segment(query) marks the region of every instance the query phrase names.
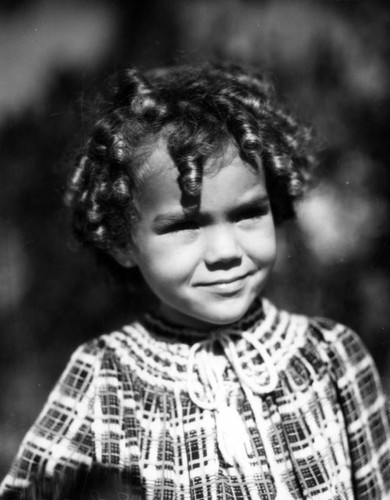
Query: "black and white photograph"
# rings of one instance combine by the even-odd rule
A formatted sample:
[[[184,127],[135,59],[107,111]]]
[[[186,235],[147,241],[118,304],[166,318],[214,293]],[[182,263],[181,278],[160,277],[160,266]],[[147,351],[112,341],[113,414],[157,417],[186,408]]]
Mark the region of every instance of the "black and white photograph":
[[[84,0],[5,0],[0,3],[0,374],[0,500],[390,500],[390,6],[383,0]]]

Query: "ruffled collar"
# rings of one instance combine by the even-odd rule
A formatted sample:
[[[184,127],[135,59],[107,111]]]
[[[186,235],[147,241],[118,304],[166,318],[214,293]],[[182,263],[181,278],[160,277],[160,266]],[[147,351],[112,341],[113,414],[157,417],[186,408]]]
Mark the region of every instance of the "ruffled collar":
[[[276,368],[283,371],[298,349],[304,345],[308,324],[308,318],[301,316],[293,315],[277,308],[265,298],[257,298],[243,318],[232,324],[215,328],[207,332],[183,327],[168,322],[157,314],[151,313],[146,314],[138,321],[122,328],[125,337],[118,331],[118,340],[128,345],[129,350],[121,350],[122,355],[137,372],[142,373],[156,384],[171,381],[185,381],[187,376],[189,357],[194,346],[201,343],[206,344],[209,339],[215,339],[219,336],[224,337],[229,336],[233,342],[235,352],[242,365],[247,370],[256,372],[260,378],[268,376],[263,358],[253,346],[253,342],[260,343],[271,357]],[[216,349],[214,354],[222,354],[221,349]],[[217,346],[219,342],[213,342]],[[248,343],[248,334],[250,338]]]

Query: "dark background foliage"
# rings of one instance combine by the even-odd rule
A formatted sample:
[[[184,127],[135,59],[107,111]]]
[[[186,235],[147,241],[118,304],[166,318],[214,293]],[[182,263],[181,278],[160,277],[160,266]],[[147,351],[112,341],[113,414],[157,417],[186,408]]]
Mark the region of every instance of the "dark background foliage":
[[[279,229],[279,259],[267,293],[277,304],[303,313],[329,316],[356,329],[377,361],[386,391],[390,393],[390,353],[389,200],[390,182],[388,145],[390,113],[389,38],[390,11],[385,2],[297,0],[226,0],[177,2],[166,0],[61,2],[57,0],[11,1],[0,4],[0,66],[1,72],[0,117],[1,178],[0,187],[0,374],[0,477],[5,473],[25,432],[32,423],[72,351],[83,341],[131,319],[132,301],[125,290],[110,282],[86,252],[71,249],[62,201],[64,181],[74,154],[74,148],[84,140],[85,128],[82,113],[94,87],[115,70],[134,64],[147,68],[181,62],[195,62],[210,58],[250,64],[271,72],[281,96],[300,117],[313,122],[325,145],[317,187],[300,207],[298,221]]]

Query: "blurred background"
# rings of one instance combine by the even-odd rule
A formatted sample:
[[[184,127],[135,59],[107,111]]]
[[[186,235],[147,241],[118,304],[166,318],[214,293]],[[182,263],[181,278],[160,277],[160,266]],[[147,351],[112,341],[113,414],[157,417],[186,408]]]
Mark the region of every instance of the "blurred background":
[[[85,135],[82,111],[91,89],[114,71],[133,64],[147,68],[183,62],[194,62],[212,58],[251,64],[271,72],[282,99],[303,119],[313,123],[325,145],[317,187],[300,206],[298,221],[279,229],[279,259],[267,293],[278,305],[307,314],[329,316],[356,329],[377,362],[386,392],[390,395],[390,251],[389,199],[390,49],[390,10],[385,1],[320,0],[189,0],[185,2],[162,0],[117,1],[3,0],[0,5],[0,303],[0,476],[4,476],[23,436],[32,423],[73,350],[82,342],[132,319],[127,292],[112,284],[87,253],[71,249],[62,203],[64,182],[75,151]]]

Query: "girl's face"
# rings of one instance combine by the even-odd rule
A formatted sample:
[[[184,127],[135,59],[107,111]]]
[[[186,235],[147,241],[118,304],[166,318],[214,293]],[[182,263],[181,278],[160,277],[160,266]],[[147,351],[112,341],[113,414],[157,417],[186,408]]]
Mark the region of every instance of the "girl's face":
[[[177,182],[178,172],[164,146],[159,146],[149,159],[150,172],[144,181],[139,193],[137,206],[140,217],[134,229],[132,256],[133,263],[137,265],[150,288],[160,301],[160,313],[170,321],[190,327],[203,328],[218,325],[226,325],[239,320],[262,290],[273,266],[276,254],[275,230],[266,187],[263,169],[256,171],[242,160],[233,146],[229,146],[223,157],[212,158],[207,162],[203,179],[199,211],[194,215],[186,214],[181,203],[182,194]]]

